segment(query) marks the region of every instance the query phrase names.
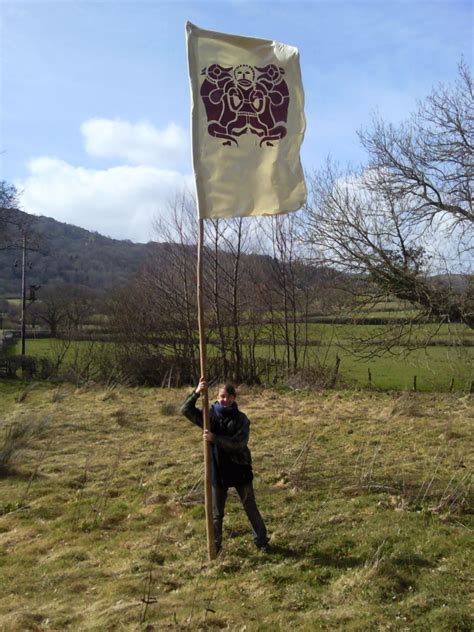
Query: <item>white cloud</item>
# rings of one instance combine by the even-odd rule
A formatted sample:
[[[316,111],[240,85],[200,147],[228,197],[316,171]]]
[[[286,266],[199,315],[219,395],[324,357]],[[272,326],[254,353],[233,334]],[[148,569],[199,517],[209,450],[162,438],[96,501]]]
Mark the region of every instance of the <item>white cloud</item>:
[[[192,190],[192,178],[176,171],[162,169],[152,166],[120,166],[99,170],[74,166],[57,158],[39,157],[29,162],[30,175],[18,185],[23,190],[22,201],[25,209],[31,213],[44,215],[116,238],[144,242],[153,238],[152,229],[152,218],[165,214],[170,201],[183,186]]]
[[[176,166],[186,164],[189,158],[189,148],[187,132],[173,122],[163,129],[158,129],[149,122],[145,121],[134,123],[119,119],[92,118],[85,121],[81,126],[81,132],[84,138],[86,151],[92,156],[112,158],[118,158],[132,164],[162,167]]]

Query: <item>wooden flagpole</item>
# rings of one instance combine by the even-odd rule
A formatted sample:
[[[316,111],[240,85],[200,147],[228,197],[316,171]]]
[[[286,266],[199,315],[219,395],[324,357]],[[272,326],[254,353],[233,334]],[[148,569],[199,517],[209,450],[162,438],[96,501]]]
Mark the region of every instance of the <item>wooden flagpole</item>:
[[[201,377],[206,379],[206,347],[204,323],[203,278],[203,254],[204,232],[204,220],[200,217],[199,222],[198,255],[197,260],[197,292],[198,314],[199,339],[200,351],[200,369]],[[213,561],[216,557],[216,553],[214,537],[214,529],[212,515],[211,458],[211,444],[203,440],[204,454],[205,492],[205,507],[208,559]],[[209,401],[207,389],[201,393],[202,399],[203,423],[203,430],[209,430]]]

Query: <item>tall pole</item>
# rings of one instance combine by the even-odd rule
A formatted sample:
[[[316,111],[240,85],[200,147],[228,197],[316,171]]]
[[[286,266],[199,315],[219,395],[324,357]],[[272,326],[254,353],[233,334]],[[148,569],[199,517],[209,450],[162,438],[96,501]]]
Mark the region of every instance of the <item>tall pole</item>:
[[[204,220],[199,218],[198,258],[197,259],[197,291],[198,313],[199,338],[200,352],[200,369],[201,377],[206,379],[206,347],[204,321],[203,278],[203,254],[204,232]],[[212,516],[212,498],[211,475],[211,446],[208,442],[204,441],[204,462],[205,484],[205,507],[208,557],[210,561],[216,559],[216,552],[214,538],[214,530]],[[203,403],[203,430],[209,430],[209,407],[208,390],[202,391]]]
[[[26,343],[26,322],[25,318],[26,314],[26,231],[23,232],[22,251],[22,295],[21,322],[21,355],[25,355]]]

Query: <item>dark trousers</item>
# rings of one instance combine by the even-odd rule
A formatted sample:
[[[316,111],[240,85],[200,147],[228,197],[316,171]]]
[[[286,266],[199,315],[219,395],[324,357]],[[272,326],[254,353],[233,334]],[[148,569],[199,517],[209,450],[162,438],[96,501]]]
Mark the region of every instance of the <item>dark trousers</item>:
[[[258,548],[265,546],[268,542],[267,532],[265,524],[256,504],[252,482],[247,484],[235,487],[252,528],[254,542]],[[214,535],[215,540],[216,550],[219,551],[222,544],[222,528],[225,509],[225,505],[229,488],[212,485],[213,511]]]

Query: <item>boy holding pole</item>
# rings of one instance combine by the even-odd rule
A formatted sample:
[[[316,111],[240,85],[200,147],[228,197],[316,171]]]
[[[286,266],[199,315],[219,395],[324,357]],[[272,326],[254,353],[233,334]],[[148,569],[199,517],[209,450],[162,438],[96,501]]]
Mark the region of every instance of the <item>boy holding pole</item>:
[[[250,423],[246,415],[239,410],[236,400],[236,389],[231,383],[219,386],[217,400],[209,409],[210,430],[204,430],[203,440],[211,445],[212,455],[212,490],[214,535],[216,554],[220,551],[222,544],[222,528],[228,489],[235,487],[251,525],[255,544],[259,549],[268,550],[268,538],[265,524],[256,504],[252,481],[253,477],[251,454],[247,445],[249,437]],[[197,387],[186,399],[182,406],[181,411],[186,418],[199,427],[203,428],[203,412],[195,406],[201,393],[207,390],[208,384],[202,377]]]

